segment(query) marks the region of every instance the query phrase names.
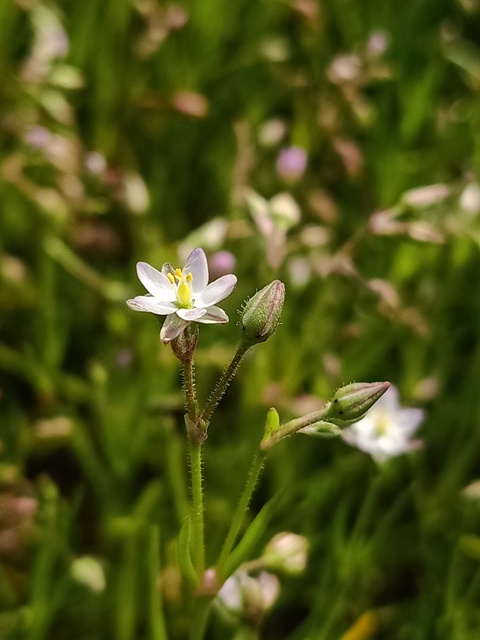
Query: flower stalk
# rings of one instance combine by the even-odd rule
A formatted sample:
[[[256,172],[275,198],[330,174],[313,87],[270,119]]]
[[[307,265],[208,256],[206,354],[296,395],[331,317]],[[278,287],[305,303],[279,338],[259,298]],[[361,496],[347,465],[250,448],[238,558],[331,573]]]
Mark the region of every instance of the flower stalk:
[[[227,561],[236,541],[244,521],[245,515],[256,487],[265,462],[265,453],[262,451],[257,451],[254,456],[248,475],[246,484],[236,509],[218,560],[217,567],[218,575],[221,582],[229,576],[224,575],[225,567]]]

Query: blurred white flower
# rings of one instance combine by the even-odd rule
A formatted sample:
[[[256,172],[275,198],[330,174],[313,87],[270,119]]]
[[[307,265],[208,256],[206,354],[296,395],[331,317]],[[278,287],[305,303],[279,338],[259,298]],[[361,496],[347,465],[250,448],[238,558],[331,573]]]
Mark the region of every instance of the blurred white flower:
[[[301,216],[301,208],[289,192],[278,193],[268,201],[253,190],[248,190],[245,195],[248,208],[257,228],[264,237],[266,242],[267,262],[272,268],[278,268],[281,264],[285,255],[287,232],[299,223]]]
[[[424,417],[424,411],[417,408],[402,408],[399,402],[398,390],[392,385],[377,402],[363,419],[343,430],[341,436],[348,443],[371,455],[377,463],[381,463],[390,458],[418,448],[423,445],[421,440],[411,438],[420,425]]]
[[[106,587],[106,577],[101,563],[93,557],[89,556],[82,556],[73,561],[70,568],[71,577],[77,582],[82,584],[95,593],[102,593]]]
[[[273,537],[266,546],[262,555],[262,559],[266,567],[275,570],[280,570],[293,575],[300,574],[305,570],[307,562],[309,544],[305,537],[291,532],[281,532]]]
[[[278,597],[280,589],[279,579],[274,575],[266,571],[262,571],[255,576],[250,576],[245,570],[237,570],[224,584],[218,593],[215,602],[216,606],[225,614],[231,618],[243,618],[255,623],[262,619],[263,615],[270,609]]]
[[[469,183],[464,189],[460,197],[460,205],[463,210],[467,213],[471,215],[476,215],[480,213],[480,185],[476,183]]]
[[[209,274],[206,256],[202,248],[196,248],[190,254],[183,269],[174,269],[170,263],[164,263],[161,272],[145,262],[137,262],[137,275],[149,294],[127,300],[127,305],[134,310],[167,316],[160,333],[161,340],[166,344],[175,338],[193,321],[209,324],[229,322],[227,314],[215,304],[229,295],[236,285],[237,279],[233,274],[224,275],[208,285]]]

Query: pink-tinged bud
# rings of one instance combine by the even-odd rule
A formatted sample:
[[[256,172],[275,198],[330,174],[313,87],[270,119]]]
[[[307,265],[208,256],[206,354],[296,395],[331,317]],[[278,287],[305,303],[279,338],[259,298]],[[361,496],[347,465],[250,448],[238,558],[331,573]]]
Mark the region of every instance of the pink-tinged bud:
[[[341,427],[347,426],[356,422],[363,418],[367,412],[384,393],[390,386],[390,382],[361,383],[353,383],[340,388],[336,392],[325,408],[324,414],[322,420]]]
[[[243,338],[244,344],[249,346],[266,341],[274,332],[278,326],[280,317],[283,307],[285,296],[285,286],[280,280],[275,280],[263,288],[248,300],[242,312]]]
[[[282,532],[272,538],[265,548],[262,556],[262,560],[266,567],[271,570],[279,570],[289,574],[296,575],[301,574],[306,568],[309,544],[305,537],[289,532]]]

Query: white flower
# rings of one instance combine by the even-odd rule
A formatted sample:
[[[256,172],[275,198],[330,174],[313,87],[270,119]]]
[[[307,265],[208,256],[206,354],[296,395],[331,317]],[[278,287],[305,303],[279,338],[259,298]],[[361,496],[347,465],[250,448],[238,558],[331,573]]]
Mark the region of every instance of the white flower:
[[[423,443],[417,439],[412,439],[413,435],[418,428],[424,417],[424,410],[413,408],[402,408],[399,403],[398,390],[392,385],[370,410],[364,418],[343,430],[341,436],[349,444],[356,447],[372,456],[376,462],[381,463],[390,458],[420,447]]]
[[[167,316],[160,333],[161,341],[166,344],[178,336],[192,320],[207,324],[224,323],[228,322],[228,315],[215,304],[229,295],[236,285],[237,279],[233,274],[224,275],[208,285],[209,275],[207,261],[204,251],[200,248],[196,248],[190,254],[183,269],[174,269],[171,264],[165,263],[160,271],[144,262],[137,263],[137,275],[149,294],[127,300],[127,305],[134,310]]]
[[[280,570],[293,575],[300,574],[305,570],[307,562],[309,544],[305,537],[291,532],[281,532],[273,537],[266,546],[262,555],[262,559],[267,568]]]
[[[245,617],[252,622],[258,622],[262,617],[273,605],[279,596],[280,588],[280,581],[275,575],[266,571],[260,571],[255,577],[250,575],[240,568],[226,581],[218,593],[214,602],[221,612],[233,618]]]

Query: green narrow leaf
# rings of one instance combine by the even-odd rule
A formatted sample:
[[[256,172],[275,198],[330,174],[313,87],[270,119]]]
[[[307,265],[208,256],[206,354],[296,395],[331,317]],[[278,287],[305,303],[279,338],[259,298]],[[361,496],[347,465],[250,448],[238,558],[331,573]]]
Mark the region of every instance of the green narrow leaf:
[[[240,565],[247,560],[252,551],[265,531],[271,519],[278,501],[278,495],[267,502],[251,523],[237,545],[229,556],[225,564],[224,574],[221,578],[226,579],[233,574]]]
[[[178,563],[182,574],[188,583],[192,586],[198,585],[199,577],[194,567],[190,551],[191,527],[190,517],[186,517],[183,522],[177,539],[177,551]]]

